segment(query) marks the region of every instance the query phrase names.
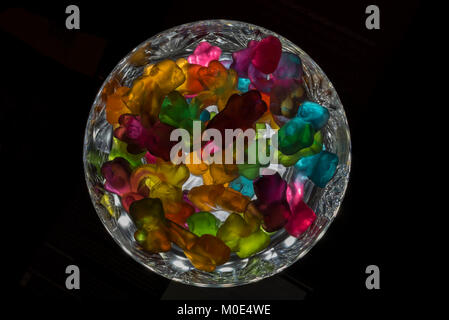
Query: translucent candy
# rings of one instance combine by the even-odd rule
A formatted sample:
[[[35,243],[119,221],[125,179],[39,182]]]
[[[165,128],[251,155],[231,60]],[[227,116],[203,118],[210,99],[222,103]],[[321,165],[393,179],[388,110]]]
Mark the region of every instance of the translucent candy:
[[[121,196],[130,192],[131,192],[130,175],[131,177],[131,169],[128,161],[123,158],[119,157],[111,161],[106,162],[102,165],[101,172],[106,181],[104,185],[105,189],[118,195]]]
[[[141,194],[135,192],[131,192],[126,194],[125,194],[121,197],[121,201],[122,205],[125,210],[125,211],[129,212],[129,208],[131,204],[135,201],[140,200],[144,198]]]
[[[156,253],[171,250],[171,244],[167,227],[162,206],[160,199],[145,198],[145,199],[134,201],[129,208],[129,212],[132,219],[138,230],[136,232],[134,236],[137,242],[142,246],[145,251]]]
[[[229,260],[230,254],[230,248],[223,243],[219,238],[206,234],[200,237],[194,244],[190,249],[184,251],[185,254],[189,259],[194,266],[198,269],[206,271],[211,272],[215,270],[216,266],[223,264]]]
[[[185,99],[180,93],[176,91],[172,91],[167,95],[162,104],[161,110],[159,114],[159,118],[161,122],[174,127],[186,129],[192,136],[193,132],[193,120],[199,120],[199,106],[194,103],[188,104]]]
[[[248,91],[249,91],[250,79],[244,78],[239,78],[238,81],[238,90],[244,93]]]
[[[232,251],[238,251],[239,242],[242,237],[246,237],[251,234],[251,230],[246,222],[242,216],[236,213],[231,213],[225,221],[219,228],[217,233],[217,237],[221,239]]]
[[[187,219],[187,223],[190,231],[196,235],[201,236],[205,234],[209,234],[215,236],[217,233],[219,221],[214,215],[209,212],[204,211],[202,212],[197,212],[192,215]]]
[[[248,69],[252,59],[255,53],[255,49],[258,45],[258,41],[252,40],[248,42],[247,48],[236,52],[232,53],[233,61],[231,68],[237,71],[239,77],[244,78],[248,78]]]
[[[295,168],[303,175],[308,177],[313,183],[319,187],[324,188],[334,175],[338,164],[338,158],[336,154],[325,151],[320,152],[320,153],[300,159],[295,165]]]
[[[239,174],[240,175],[250,180],[253,180],[260,176],[260,165],[256,163],[257,164],[238,164]]]
[[[317,130],[321,129],[327,122],[330,116],[328,109],[316,103],[308,101],[305,101],[300,105],[298,110],[297,117],[307,122],[311,123],[314,129]]]
[[[200,43],[199,43],[195,49],[193,54],[188,57],[188,62],[192,64],[196,64],[207,67],[212,60],[219,60],[221,54],[221,50],[218,46],[213,46],[209,43],[205,41]]]
[[[176,61],[176,63],[183,72],[186,78],[186,79],[176,90],[182,94],[187,95],[195,95],[204,90],[205,90],[204,85],[200,82],[198,71],[202,66],[198,64],[192,64],[188,63],[187,59],[181,58]]]
[[[162,200],[165,217],[181,226],[185,226],[189,217],[194,214],[195,210],[193,206],[183,200],[171,200],[166,198]]]
[[[295,153],[291,155],[285,155],[278,150],[274,151],[277,152],[278,162],[286,167],[292,166],[297,163],[299,159],[316,154],[322,151],[323,147],[322,136],[320,130],[314,134],[314,141],[310,147],[304,148]]]
[[[139,116],[128,114],[124,114],[119,119],[119,126],[114,131],[114,136],[120,140],[127,143],[127,151],[133,154],[138,154],[146,150],[147,150],[153,155],[166,161],[170,161],[170,152],[177,142],[178,141],[171,141],[170,136],[175,127],[166,124],[158,121],[148,128],[146,128],[141,124],[141,120]]]
[[[134,168],[142,164],[142,159],[145,155],[145,152],[144,152],[137,154],[133,154],[128,152],[126,143],[121,141],[115,137],[113,137],[113,140],[112,147],[109,154],[108,159],[108,160],[112,160],[118,157],[121,157],[125,159],[129,162],[131,168]]]
[[[244,237],[239,240],[238,247],[237,255],[241,258],[246,258],[264,249],[269,245],[270,241],[270,236],[262,230],[259,230],[246,237]]]
[[[122,97],[126,95],[129,92],[130,88],[126,87],[120,87],[112,94],[107,96],[106,101],[106,118],[109,123],[113,125],[117,124],[119,117],[123,114],[130,113],[130,109],[126,105],[122,99]]]
[[[280,79],[301,79],[303,74],[302,65],[301,59],[296,55],[292,53],[286,52],[282,52],[278,65],[276,69],[273,73],[273,78],[277,80]]]
[[[286,199],[287,184],[281,177],[278,172],[272,175],[265,175],[258,178],[254,181],[254,189],[257,199],[254,203],[257,210],[261,212],[264,220],[263,227],[266,231],[271,232],[278,230],[284,226],[290,214],[290,210],[289,205]]]
[[[181,85],[185,80],[185,76],[183,70],[173,61],[167,59],[146,67],[143,75],[135,81],[125,100],[127,106],[133,114],[140,115],[143,126],[149,128],[159,120],[159,114],[162,103],[166,95]]]
[[[269,74],[275,71],[277,67],[281,57],[282,51],[282,46],[280,41],[277,37],[273,36],[268,36],[260,41],[254,51],[254,55],[251,61],[253,66],[257,68],[260,71],[266,74]]]
[[[254,194],[253,181],[248,179],[243,176],[239,176],[238,178],[234,180],[230,183],[230,187],[235,190],[250,198],[252,198]]]
[[[190,201],[202,211],[207,211],[216,210],[220,208],[230,212],[244,212],[249,201],[249,198],[230,188],[227,188],[222,185],[202,185],[191,189],[188,195]]]
[[[239,51],[237,51],[232,54],[233,60],[231,67],[237,71],[239,77],[248,78],[248,68],[252,65],[260,71],[266,74],[269,74],[275,71],[281,57],[282,51],[282,45],[278,38],[270,36],[259,41],[251,40],[248,44],[247,48]]]
[[[199,117],[202,122],[206,122],[210,120],[210,112],[208,110],[204,110],[200,113],[200,117]]]
[[[313,142],[315,132],[311,124],[302,120],[299,118],[293,118],[286,123],[278,132],[278,148],[282,153],[287,155],[291,155],[295,153],[304,148],[311,146]]]
[[[306,203],[302,200],[295,205],[293,207],[287,223],[285,224],[285,228],[289,234],[295,237],[298,237],[307,230],[316,218],[316,216],[312,209],[308,207]]]
[[[205,90],[196,95],[192,102],[196,103],[203,109],[211,105],[216,105],[220,111],[223,110],[230,96],[239,92],[237,89],[237,84],[238,78],[236,72],[231,69],[227,69],[219,62],[214,60],[210,62],[208,67],[202,67],[198,69],[197,74],[200,83],[204,86]]]
[[[238,177],[239,176],[238,169],[237,165],[233,164],[219,164],[213,163],[209,166],[210,174],[210,175],[212,179],[212,184],[224,184],[232,181]]]
[[[256,121],[267,111],[267,107],[265,103],[261,98],[260,92],[255,91],[249,91],[241,95],[236,94],[230,97],[225,108],[214,117],[207,125],[206,129],[216,129],[221,133],[222,137],[225,137],[225,129],[240,129],[244,131],[249,128],[251,128]]]

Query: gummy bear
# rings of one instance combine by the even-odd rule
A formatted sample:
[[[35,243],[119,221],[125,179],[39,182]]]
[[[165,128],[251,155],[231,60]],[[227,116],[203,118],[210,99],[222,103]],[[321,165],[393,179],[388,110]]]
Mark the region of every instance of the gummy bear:
[[[296,80],[289,79],[281,80],[276,81],[272,88],[270,92],[270,110],[273,115],[279,116],[283,116],[288,118],[292,118],[296,116],[298,109],[299,105],[303,102],[306,97],[306,92],[304,88],[303,84]]]
[[[235,179],[239,176],[238,169],[237,165],[233,164],[220,164],[212,163],[209,167],[209,169],[210,175],[212,179],[211,184],[224,184],[230,182]]]
[[[113,160],[114,158],[121,157],[125,159],[129,162],[130,166],[132,169],[142,164],[142,159],[145,155],[145,152],[143,152],[136,154],[129,153],[127,149],[127,145],[125,142],[121,141],[115,137],[113,137],[113,140],[112,147],[109,154],[108,159],[109,160]]]
[[[198,94],[193,100],[193,102],[198,103],[201,107],[203,109],[211,105],[216,105],[219,111],[223,110],[229,98],[234,94],[238,93],[237,86],[238,77],[236,73],[233,69],[227,69],[218,61],[215,60],[210,62],[208,67],[202,67],[198,69],[197,74],[199,81],[206,89]]]
[[[241,95],[234,94],[230,97],[225,108],[209,121],[206,128],[209,129],[216,129],[221,133],[222,137],[225,137],[225,129],[231,129],[233,130],[238,129],[245,130],[252,127],[255,122],[266,112],[267,107],[264,101],[262,100],[259,92],[253,90]],[[224,145],[223,143],[222,149],[224,149]]]
[[[222,185],[201,185],[191,189],[188,195],[190,201],[202,211],[207,211],[216,210],[219,208],[232,212],[234,211],[239,212],[244,212],[249,201],[249,198],[230,188],[226,188]]]
[[[248,78],[248,69],[252,64],[259,71],[266,74],[269,74],[275,71],[280,60],[282,52],[282,45],[278,38],[272,36],[268,36],[260,41],[250,40],[246,49],[237,51],[232,54],[233,60],[231,67],[238,72],[239,77]]]
[[[204,234],[194,244],[190,249],[184,251],[185,254],[189,259],[194,266],[198,269],[206,271],[211,272],[215,270],[216,266],[223,264],[229,260],[230,254],[230,248],[227,246],[218,238],[208,234]]]
[[[189,250],[195,243],[198,239],[198,236],[174,222],[167,219],[166,222],[168,227],[168,231],[169,239],[179,247],[183,250]]]
[[[292,166],[297,163],[299,159],[316,154],[322,151],[323,147],[322,136],[320,131],[317,131],[314,136],[314,141],[310,147],[304,148],[291,155],[285,155],[277,149],[275,152],[276,154],[277,152],[278,162],[286,167]]]
[[[254,254],[263,250],[269,245],[270,241],[270,236],[262,230],[259,230],[253,233],[248,236],[240,239],[238,245],[238,251],[235,253],[241,258],[246,258]]]
[[[324,188],[334,175],[338,164],[338,157],[336,154],[326,151],[319,152],[320,153],[300,159],[295,165],[296,170],[300,173],[306,176],[316,185],[321,188]]]
[[[330,116],[328,109],[325,108],[317,103],[312,102],[308,101],[304,101],[299,107],[298,111],[297,116],[306,122],[310,122],[315,130],[320,130],[327,122]]]
[[[235,190],[250,198],[252,198],[254,194],[253,181],[243,176],[239,176],[238,178],[234,180],[230,183],[230,187]]]
[[[282,51],[282,46],[280,41],[277,37],[273,36],[268,36],[260,41],[254,51],[254,55],[251,61],[252,65],[265,74],[269,74],[275,71],[279,63],[281,57]]]
[[[253,182],[254,186],[254,189],[257,199],[254,203],[256,207],[263,215],[264,220],[263,225],[264,229],[268,232],[272,232],[281,228],[285,225],[290,214],[290,210],[289,205],[286,199],[287,183],[282,179],[278,172],[272,175],[265,175],[258,178]]]
[[[311,124],[306,122],[299,118],[294,118],[290,120],[277,132],[278,136],[278,148],[282,153],[287,155],[291,155],[295,153],[301,149],[308,147],[312,145],[315,132]]]
[[[147,67],[143,75],[135,81],[125,100],[126,105],[131,111],[134,114],[140,115],[142,124],[144,127],[148,128],[156,122],[160,118],[158,117],[163,100],[166,95],[182,84],[185,80],[185,76],[183,71],[174,61],[166,59],[155,64]]]
[[[106,181],[104,185],[105,189],[118,195],[121,196],[127,193],[131,192],[130,178],[131,174],[131,169],[128,161],[123,158],[119,157],[111,161],[108,161],[103,164],[101,168],[101,172]]]
[[[217,233],[217,237],[221,239],[232,251],[237,251],[239,243],[240,238],[249,236],[251,234],[251,230],[246,222],[242,216],[236,213],[231,213],[220,227]]]
[[[180,93],[176,91],[172,91],[167,95],[162,104],[161,110],[159,114],[159,118],[161,122],[174,127],[186,129],[192,136],[193,132],[193,121],[199,119],[199,106],[195,103],[187,104],[186,100]]]
[[[114,130],[114,136],[120,140],[128,144],[127,149],[128,153],[137,154],[142,152],[146,149],[153,155],[161,158],[166,161],[170,161],[170,154],[171,148],[175,146],[177,142],[170,140],[170,136],[175,127],[166,124],[158,121],[149,128],[146,128],[141,124],[139,116],[129,114],[120,115],[119,122],[120,126]]]
[[[221,50],[220,48],[216,46],[212,46],[211,44],[206,41],[199,43],[195,49],[192,55],[190,55],[187,59],[190,64],[196,64],[207,67],[212,60],[219,60],[221,54]]]
[[[187,223],[190,231],[196,235],[201,236],[204,234],[209,234],[215,236],[217,232],[218,228],[219,221],[214,215],[206,211],[201,212],[197,212],[192,215],[187,219]]]
[[[209,166],[201,160],[201,153],[195,150],[190,153],[186,156],[187,161],[186,165],[188,168],[191,174],[196,175],[201,175],[207,172],[209,168]]]
[[[130,88],[126,87],[120,87],[112,94],[107,96],[106,101],[106,118],[109,123],[113,125],[117,124],[119,117],[123,114],[130,113],[130,110],[123,101],[122,98],[124,96],[129,92]]]
[[[165,217],[181,226],[185,226],[189,217],[194,214],[195,210],[193,206],[186,202],[182,200],[177,200],[175,201],[167,199],[162,200]]]
[[[134,236],[137,242],[142,246],[144,250],[153,253],[163,252],[171,249],[171,244],[167,227],[162,206],[161,199],[145,198],[133,202],[129,208],[129,212],[132,219],[138,230],[136,231]]]
[[[295,237],[298,237],[308,229],[311,224],[315,221],[316,217],[315,213],[313,211],[305,202],[301,200],[300,202],[292,207],[290,216],[287,223],[285,224],[285,228],[289,234]]]
[[[272,74],[275,80],[284,79],[296,79],[298,80],[302,78],[303,72],[301,59],[296,55],[292,53],[286,52],[282,52],[278,65],[276,69]]]
[[[181,69],[185,75],[186,79],[176,90],[177,91],[184,95],[189,95],[187,96],[195,95],[204,90],[206,90],[204,86],[200,81],[198,73],[199,69],[203,67],[198,64],[190,64],[187,59],[181,58],[176,61],[176,63]]]
[[[129,208],[131,204],[135,201],[140,200],[144,198],[141,194],[134,192],[124,194],[121,198],[121,202],[123,207],[126,212],[129,212]]]
[[[241,76],[238,80],[238,85],[237,87],[240,92],[245,93],[249,91],[250,79],[246,78],[241,78]]]

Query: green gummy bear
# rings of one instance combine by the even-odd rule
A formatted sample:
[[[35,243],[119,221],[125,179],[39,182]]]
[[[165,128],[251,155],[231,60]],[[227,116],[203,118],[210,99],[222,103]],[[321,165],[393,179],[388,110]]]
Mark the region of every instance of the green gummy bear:
[[[283,166],[288,167],[293,165],[297,163],[301,158],[316,154],[322,151],[323,145],[322,139],[322,135],[320,131],[317,131],[314,136],[314,141],[310,147],[304,148],[295,153],[291,155],[284,155],[281,151],[277,150],[275,151],[278,157],[278,163],[282,164]]]
[[[254,139],[245,151],[245,157],[249,163],[250,158],[249,156],[254,157],[257,159],[251,158],[251,162],[256,162],[254,163],[250,163],[237,164],[239,173],[239,175],[243,176],[249,180],[253,180],[260,176],[260,168],[269,166],[270,162],[269,159],[267,164],[261,164],[259,158],[258,149],[263,140],[258,141]],[[268,147],[270,143],[271,143],[269,139],[266,140],[266,145],[261,147],[263,147],[263,151],[268,158],[269,155]]]
[[[261,230],[259,230],[246,237],[240,239],[238,245],[238,251],[235,253],[241,258],[246,258],[264,249],[269,245],[270,241],[270,236]]]
[[[243,176],[248,179],[251,180],[253,180],[257,178],[260,174],[259,172],[260,166],[259,164],[238,164],[237,167],[238,167],[239,175]]]
[[[164,123],[178,128],[182,128],[187,130],[191,134],[193,134],[193,120],[199,120],[199,103],[193,102],[189,105],[184,98],[180,93],[176,91],[171,91],[166,97],[163,101],[159,115],[160,121]]]
[[[283,154],[288,155],[292,155],[304,148],[312,146],[313,141],[315,132],[311,124],[306,122],[299,118],[293,118],[280,128],[277,133],[278,135],[278,148]]]
[[[232,251],[237,251],[239,247],[239,241],[242,237],[246,237],[250,235],[251,231],[245,220],[244,220],[242,216],[236,213],[231,213],[226,220],[220,227],[217,233],[217,237],[221,239]]]
[[[108,157],[108,161],[110,161],[118,157],[121,157],[125,159],[129,162],[131,169],[133,169],[143,164],[142,159],[145,155],[145,152],[138,154],[132,154],[127,151],[127,143],[124,142],[120,140],[115,137],[113,137],[113,143]]]
[[[187,218],[187,223],[190,231],[196,235],[200,237],[205,234],[216,236],[218,229],[219,220],[211,213],[206,211],[197,212]]]

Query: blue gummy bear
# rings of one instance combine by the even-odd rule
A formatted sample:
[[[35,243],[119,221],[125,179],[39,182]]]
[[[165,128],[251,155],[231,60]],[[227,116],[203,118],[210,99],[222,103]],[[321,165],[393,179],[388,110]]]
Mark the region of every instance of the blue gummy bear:
[[[237,89],[243,93],[244,93],[248,92],[250,83],[250,79],[244,78],[239,78],[238,83]]]
[[[300,105],[296,116],[302,119],[307,122],[311,123],[314,129],[317,130],[321,129],[327,122],[330,116],[328,109],[327,109],[320,105],[316,103],[308,101],[305,101]]]
[[[232,181],[229,186],[233,189],[237,191],[250,198],[254,197],[254,192],[253,181],[248,179],[247,178],[243,176],[239,176],[239,177]]]
[[[295,168],[303,175],[308,177],[314,184],[321,188],[324,188],[334,175],[335,173],[338,162],[338,156],[335,154],[327,151],[323,151],[318,154],[302,158],[295,164]]]
[[[208,110],[203,110],[200,114],[200,119],[202,122],[206,122],[206,121],[210,120],[210,114]]]

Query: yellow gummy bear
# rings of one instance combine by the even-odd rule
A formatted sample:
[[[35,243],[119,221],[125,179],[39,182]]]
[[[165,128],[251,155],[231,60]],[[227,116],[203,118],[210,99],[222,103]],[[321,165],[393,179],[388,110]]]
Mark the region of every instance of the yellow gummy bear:
[[[146,67],[142,76],[135,80],[131,89],[124,100],[127,106],[133,114],[137,114],[141,116],[141,121],[144,126],[148,128],[159,119],[159,114],[162,103],[166,95],[182,84],[185,80],[184,72],[178,66],[174,61],[167,59]]]

